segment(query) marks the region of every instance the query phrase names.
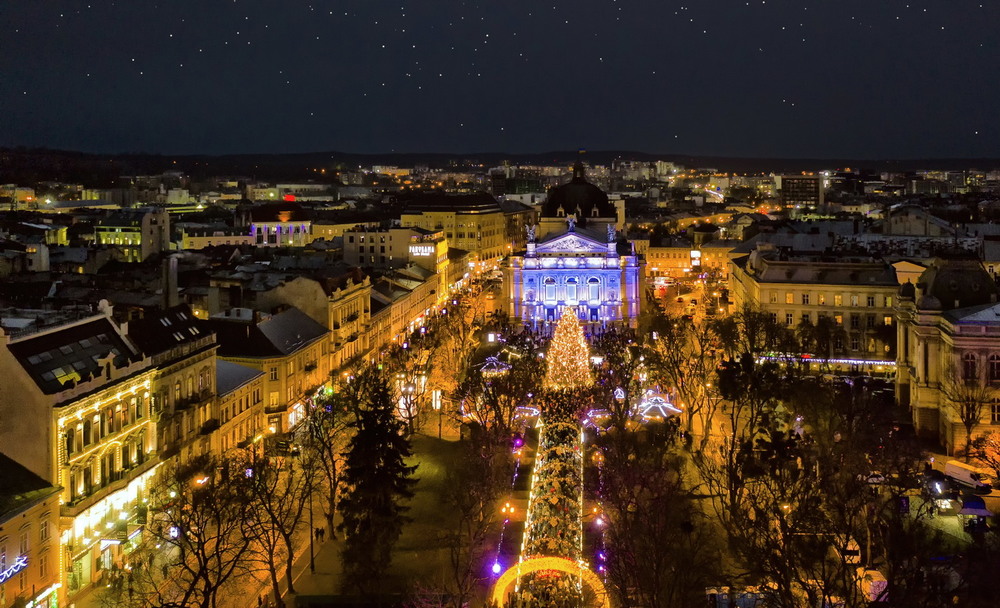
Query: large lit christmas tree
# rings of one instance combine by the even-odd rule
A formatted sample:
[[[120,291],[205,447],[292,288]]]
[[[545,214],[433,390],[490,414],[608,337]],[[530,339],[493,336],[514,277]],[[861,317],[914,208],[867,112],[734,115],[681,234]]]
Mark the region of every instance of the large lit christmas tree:
[[[588,345],[578,318],[574,311],[567,307],[563,311],[555,330],[547,355],[547,367],[544,383],[545,388],[549,390],[569,390],[588,387],[593,384]]]

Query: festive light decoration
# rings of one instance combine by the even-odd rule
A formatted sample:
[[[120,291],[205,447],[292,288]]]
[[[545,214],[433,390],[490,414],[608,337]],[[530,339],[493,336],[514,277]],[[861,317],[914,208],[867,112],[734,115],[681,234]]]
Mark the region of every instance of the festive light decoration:
[[[575,313],[566,307],[557,325],[546,358],[548,364],[543,386],[550,390],[563,390],[590,387],[593,383],[590,362],[589,348],[581,325]]]
[[[482,376],[489,379],[501,376],[507,373],[510,369],[510,365],[501,361],[496,356],[491,356],[486,358],[484,362],[480,367]]]
[[[677,408],[670,403],[662,396],[649,391],[636,408],[636,412],[644,421],[659,420],[664,420],[683,411]]]
[[[610,599],[601,579],[581,561],[575,562],[565,558],[548,556],[525,559],[510,568],[500,576],[494,588],[492,600],[497,606],[505,606],[507,598],[506,589],[519,577],[536,572],[553,571],[561,572],[578,578],[588,586],[594,594],[598,604],[604,608],[611,608]]]

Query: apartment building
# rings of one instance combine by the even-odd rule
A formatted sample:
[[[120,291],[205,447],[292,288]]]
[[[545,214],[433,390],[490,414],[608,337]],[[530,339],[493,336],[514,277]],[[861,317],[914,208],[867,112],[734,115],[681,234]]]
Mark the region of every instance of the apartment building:
[[[104,306],[100,314],[14,338],[0,334],[0,374],[4,379],[4,390],[0,392],[0,445],[25,468],[49,484],[59,487],[59,530],[51,532],[62,540],[63,549],[51,566],[58,569],[63,598],[70,602],[82,591],[102,581],[107,570],[126,553],[141,533],[146,520],[143,499],[159,465],[156,455],[156,424],[151,412],[151,392],[157,372],[151,361],[135,348],[111,318],[111,307]]]
[[[747,306],[764,310],[777,322],[793,330],[803,325],[817,326],[822,318],[830,319],[841,331],[833,334],[829,353],[811,353],[821,357],[837,356],[876,360],[893,359],[895,349],[894,302],[898,288],[895,270],[883,261],[864,257],[789,254],[760,247],[751,254],[734,259],[729,283],[730,295],[737,310]]]

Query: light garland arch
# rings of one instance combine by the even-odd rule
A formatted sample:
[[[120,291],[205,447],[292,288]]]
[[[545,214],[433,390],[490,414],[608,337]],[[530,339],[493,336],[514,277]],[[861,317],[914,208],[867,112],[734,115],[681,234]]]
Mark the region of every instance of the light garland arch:
[[[559,571],[572,576],[579,576],[595,594],[598,604],[602,608],[611,608],[610,599],[601,579],[583,563],[577,563],[565,558],[550,556],[538,556],[525,559],[510,567],[500,576],[495,585],[492,596],[492,600],[497,606],[502,608],[506,603],[506,590],[517,579],[525,575],[535,572],[549,570]]]

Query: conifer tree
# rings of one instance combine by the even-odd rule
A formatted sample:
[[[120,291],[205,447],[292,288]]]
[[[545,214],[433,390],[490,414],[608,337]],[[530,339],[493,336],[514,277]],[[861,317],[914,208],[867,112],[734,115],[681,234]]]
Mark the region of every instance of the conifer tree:
[[[544,383],[545,388],[549,390],[568,390],[588,387],[593,384],[591,369],[589,348],[582,328],[574,311],[567,307],[563,312],[557,325],[547,355],[547,368]]]
[[[393,394],[384,375],[380,375],[373,384],[368,404],[359,409],[355,433],[351,440],[346,457],[343,479],[346,489],[339,506],[343,520],[337,528],[345,534],[343,557],[346,584],[363,594],[371,593],[390,565],[392,548],[398,540],[408,519],[404,514],[409,508],[400,503],[413,496],[412,488],[416,481],[412,476],[417,467],[405,465],[405,459],[411,455],[410,441],[404,436],[404,425],[395,415]]]

